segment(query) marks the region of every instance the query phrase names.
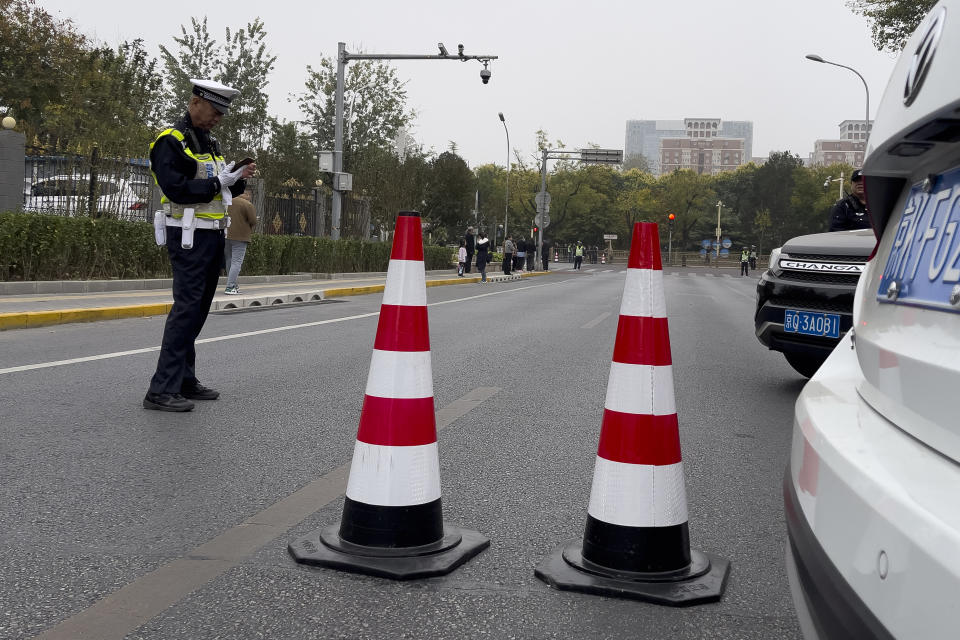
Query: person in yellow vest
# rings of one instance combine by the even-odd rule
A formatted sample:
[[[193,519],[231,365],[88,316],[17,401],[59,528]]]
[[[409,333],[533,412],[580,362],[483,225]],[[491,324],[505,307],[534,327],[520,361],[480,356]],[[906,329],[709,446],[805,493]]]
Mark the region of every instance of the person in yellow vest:
[[[749,252],[746,247],[742,247],[741,255],[740,260],[741,274],[740,272],[741,277],[749,275]]]
[[[194,409],[193,400],[216,400],[220,392],[202,385],[197,378],[195,368],[195,342],[206,320],[224,261],[224,232],[228,222],[227,208],[232,202],[232,197],[245,191],[245,179],[253,175],[257,164],[251,163],[236,169],[233,162],[226,164],[217,141],[209,133],[221,120],[239,91],[214,81],[191,79],[192,93],[185,115],[172,127],[161,132],[150,146],[151,171],[162,192],[163,209],[155,214],[154,223],[157,243],[167,247],[173,275],[173,305],[166,320],[158,364],[143,402],[144,409],[183,412]]]

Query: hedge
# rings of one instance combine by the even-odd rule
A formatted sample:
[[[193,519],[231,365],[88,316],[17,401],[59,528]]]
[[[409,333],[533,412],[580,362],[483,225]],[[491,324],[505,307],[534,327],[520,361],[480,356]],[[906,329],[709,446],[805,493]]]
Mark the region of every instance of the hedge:
[[[150,223],[10,212],[0,212],[0,280],[136,279],[170,277],[170,268],[165,249],[155,246],[153,227]],[[375,243],[356,240],[255,234],[248,248],[243,269],[243,275],[268,275],[298,273],[386,272],[391,248],[390,243]],[[424,249],[425,269],[445,269],[451,267],[449,249],[428,245]]]

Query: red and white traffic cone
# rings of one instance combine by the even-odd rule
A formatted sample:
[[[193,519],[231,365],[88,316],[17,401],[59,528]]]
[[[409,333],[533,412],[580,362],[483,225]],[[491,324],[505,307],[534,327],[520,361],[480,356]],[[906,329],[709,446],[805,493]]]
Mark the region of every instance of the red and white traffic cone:
[[[409,579],[445,575],[490,545],[488,539],[476,532],[454,527],[442,521],[441,497],[428,322],[421,222],[417,212],[401,212],[398,216],[364,400],[340,524],[324,528],[289,544],[290,554],[300,562],[397,579]]]
[[[720,600],[729,571],[728,560],[690,550],[687,511],[673,379],[657,226],[652,223],[635,223],[610,373],[584,538],[561,547],[537,567],[535,575],[555,588],[683,606]]]
[[[605,254],[601,254],[601,264],[605,264]]]
[[[554,258],[554,262],[559,262],[559,255],[557,250],[555,250]]]

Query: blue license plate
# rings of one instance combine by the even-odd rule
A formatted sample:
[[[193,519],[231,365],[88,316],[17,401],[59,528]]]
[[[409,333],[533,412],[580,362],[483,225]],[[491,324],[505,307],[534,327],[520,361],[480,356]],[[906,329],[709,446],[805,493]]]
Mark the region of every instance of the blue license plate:
[[[788,332],[821,337],[840,338],[840,315],[787,309],[784,318],[784,330]]]
[[[959,311],[949,303],[955,287],[960,293],[960,167],[938,176],[930,176],[931,184],[926,190],[922,184],[914,185],[909,193],[884,270],[877,293],[877,301],[883,303],[904,304]]]

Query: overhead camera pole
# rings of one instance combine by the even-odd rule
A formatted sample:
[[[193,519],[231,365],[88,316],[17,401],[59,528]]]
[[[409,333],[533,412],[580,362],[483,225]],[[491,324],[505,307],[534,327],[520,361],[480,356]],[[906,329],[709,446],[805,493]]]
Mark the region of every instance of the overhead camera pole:
[[[465,55],[462,44],[458,45],[458,55],[449,54],[443,43],[438,43],[439,55],[403,54],[378,54],[360,53],[352,54],[346,51],[345,43],[339,42],[338,47],[335,100],[335,134],[333,158],[333,188],[331,238],[340,239],[340,226],[342,207],[342,197],[341,192],[350,190],[348,176],[342,186],[343,166],[343,104],[345,67],[352,60],[452,60],[464,62],[475,59],[484,65],[480,75],[483,84],[487,84],[492,74],[488,68],[489,61],[499,58],[495,55]]]

